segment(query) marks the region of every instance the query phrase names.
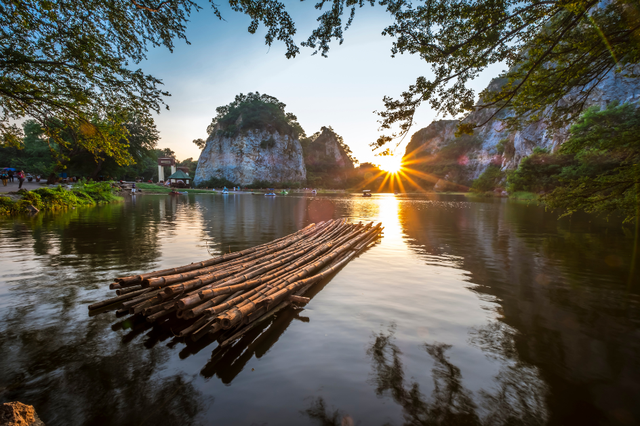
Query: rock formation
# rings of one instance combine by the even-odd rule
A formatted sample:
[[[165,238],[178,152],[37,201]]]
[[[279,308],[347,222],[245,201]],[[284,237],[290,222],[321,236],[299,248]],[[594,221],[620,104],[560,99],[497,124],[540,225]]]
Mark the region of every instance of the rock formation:
[[[311,186],[324,186],[339,187],[344,186],[354,168],[354,164],[350,155],[351,152],[340,136],[335,133],[331,127],[322,127],[320,131],[302,141],[305,161],[308,173],[308,181]]]
[[[465,165],[465,172],[457,176],[440,176],[449,181],[465,184],[478,177],[492,162],[501,165],[502,169],[515,169],[523,158],[531,154],[536,147],[546,148],[553,151],[567,138],[568,128],[551,134],[542,120],[526,125],[520,130],[512,131],[500,120],[512,116],[514,112],[506,110],[474,132],[475,142],[460,160]],[[422,161],[439,152],[445,147],[455,144],[459,138],[454,137],[458,124],[458,120],[442,120],[434,122],[414,134],[405,151],[405,161],[417,161],[417,169]],[[590,94],[587,106],[598,105],[604,107],[612,101],[629,102],[638,102],[640,98],[640,79],[627,77],[619,73],[611,72]],[[481,110],[468,115],[462,122],[483,122],[492,115],[492,110]],[[495,79],[489,87],[499,84],[499,80]]]
[[[278,131],[256,130],[249,130],[230,137],[226,136],[220,132],[213,131],[208,139],[199,159],[194,179],[195,184],[199,184],[213,178],[223,178],[240,185],[248,185],[258,181],[264,181],[274,183],[306,181],[306,171],[302,148],[298,140],[289,135],[281,135]]]
[[[33,406],[24,404],[19,402],[10,402],[0,405],[0,426],[44,426],[44,423],[39,419]]]
[[[305,164],[309,167],[328,165],[336,167],[340,169],[345,169],[350,170],[354,168],[353,162],[346,151],[342,139],[330,128],[322,127],[320,131],[311,137],[307,147],[304,149]]]

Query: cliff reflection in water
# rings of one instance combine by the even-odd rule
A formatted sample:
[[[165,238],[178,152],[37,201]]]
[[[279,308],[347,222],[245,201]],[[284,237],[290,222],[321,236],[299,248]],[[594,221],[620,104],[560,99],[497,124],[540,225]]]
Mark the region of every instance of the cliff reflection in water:
[[[632,240],[626,236],[619,222],[608,223],[595,218],[577,215],[570,220],[560,220],[538,207],[512,203],[505,205],[499,203],[470,203],[467,209],[420,209],[405,203],[398,212],[411,249],[428,261],[453,254],[458,268],[469,272],[469,287],[480,299],[497,303],[496,320],[472,329],[469,341],[505,366],[496,379],[501,391],[495,395],[481,394],[487,406],[503,407],[494,414],[500,418],[508,406],[518,402],[518,413],[528,406],[534,410],[517,421],[533,420],[541,410],[539,400],[543,387],[528,395],[514,394],[506,398],[510,392],[537,382],[534,368],[549,389],[543,393],[551,424],[633,424],[640,416],[640,341],[636,338],[640,324],[639,284],[628,287]],[[431,346],[430,354],[436,358],[448,375],[440,389],[459,389],[449,397],[460,396],[460,407],[470,408],[462,388],[454,383],[456,375],[440,354],[444,352]],[[389,373],[379,375],[383,389],[397,389],[392,380],[400,380],[392,367]],[[415,409],[403,392],[394,394],[413,417]],[[382,347],[392,349],[385,336],[378,336]]]
[[[464,198],[375,195],[369,199],[348,195],[327,197],[204,196],[141,196],[122,204],[0,221],[0,398],[33,404],[47,425],[118,424],[304,424],[347,425],[498,424],[631,424],[640,417],[640,343],[637,338],[640,325],[638,287],[627,287],[631,242],[618,225],[580,217],[559,222],[539,207],[500,201],[470,202]],[[88,317],[86,305],[113,295],[106,287],[113,277],[188,263],[212,254],[254,246],[330,217],[380,221],[386,226],[384,240],[331,279],[314,286],[306,296],[317,297],[304,309],[286,308],[226,348],[218,348],[214,335],[195,343],[174,337],[168,324],[153,326],[137,318],[117,318],[111,313]]]

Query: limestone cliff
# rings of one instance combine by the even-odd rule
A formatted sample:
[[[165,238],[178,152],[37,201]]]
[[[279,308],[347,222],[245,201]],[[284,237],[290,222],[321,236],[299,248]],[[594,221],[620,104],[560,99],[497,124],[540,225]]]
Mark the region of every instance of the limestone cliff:
[[[475,131],[472,141],[461,143],[468,148],[465,153],[459,153],[458,163],[464,165],[464,172],[446,176],[439,176],[447,180],[466,185],[476,178],[492,163],[501,165],[503,170],[516,168],[522,159],[532,153],[534,148],[539,147],[555,150],[567,138],[568,128],[551,133],[543,121],[538,121],[525,126],[520,130],[511,132],[501,120],[514,114],[510,111],[503,111],[496,117]],[[406,162],[412,161],[418,168],[443,149],[460,144],[460,139],[454,136],[458,124],[458,120],[441,120],[434,122],[414,134],[406,148],[405,157]],[[611,72],[590,94],[587,106],[595,105],[606,106],[610,101],[635,102],[640,101],[640,79],[627,77]],[[483,110],[469,114],[463,122],[483,122],[492,115],[492,110]],[[491,84],[496,86],[500,82],[496,79]],[[444,170],[448,174],[452,172]]]
[[[332,166],[341,169],[346,169],[350,170],[354,168],[353,162],[346,151],[347,147],[339,136],[329,127],[322,127],[321,131],[312,136],[307,142],[304,147],[305,163],[309,168],[313,168],[317,166]]]
[[[303,153],[299,140],[289,135],[281,135],[278,131],[260,130],[249,130],[229,137],[223,132],[213,131],[208,139],[199,159],[194,181],[196,185],[213,178],[223,178],[240,185],[248,185],[258,181],[265,181],[273,183],[292,182],[301,182],[306,180],[306,170],[304,162]]]

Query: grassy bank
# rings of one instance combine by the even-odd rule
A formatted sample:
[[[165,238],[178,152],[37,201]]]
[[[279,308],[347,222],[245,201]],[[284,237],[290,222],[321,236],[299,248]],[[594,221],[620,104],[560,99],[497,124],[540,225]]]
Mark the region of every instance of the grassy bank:
[[[147,183],[136,183],[136,188],[143,190],[143,193],[159,193],[163,194],[171,192],[173,189],[159,185]],[[196,193],[212,193],[212,190],[198,189],[176,188],[176,190],[181,192]]]
[[[109,182],[81,182],[73,186],[69,191],[61,186],[53,188],[44,187],[32,191],[20,190],[17,196],[10,197],[6,196],[0,197],[0,215],[5,215],[31,213],[37,211],[52,211],[61,210],[73,207],[86,206],[112,202],[123,199],[114,195],[111,186]]]
[[[509,194],[509,198],[521,200],[533,201],[537,201],[539,197],[538,195],[532,192],[522,191],[519,191]]]

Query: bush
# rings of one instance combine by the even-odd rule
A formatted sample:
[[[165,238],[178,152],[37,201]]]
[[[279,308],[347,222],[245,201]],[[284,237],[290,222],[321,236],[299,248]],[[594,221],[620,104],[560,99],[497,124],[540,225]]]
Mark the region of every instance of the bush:
[[[87,184],[83,182],[71,190],[67,190],[60,186],[53,188],[40,188],[33,191],[21,191],[22,199],[15,202],[6,197],[0,197],[0,214],[20,214],[29,212],[29,206],[32,206],[40,210],[51,211],[86,205],[94,205],[99,203],[112,201],[117,198],[113,195],[109,182],[98,182]]]
[[[219,135],[226,137],[233,137],[240,133],[251,130],[265,130],[272,133],[276,131],[280,134],[295,137],[299,135],[304,135],[304,131],[293,114],[284,112],[286,105],[274,97],[267,95],[261,95],[257,93],[241,94],[236,96],[235,100],[229,104],[216,109],[217,115],[207,129],[210,134],[217,128]]]
[[[532,154],[522,160],[518,168],[510,173],[507,178],[509,192],[523,191],[532,192],[546,192],[551,190],[559,184],[559,176],[564,168],[572,165],[574,162],[573,156],[569,155],[550,154],[547,150],[540,148],[535,148]]]
[[[482,192],[493,191],[497,187],[503,179],[505,175],[505,173],[501,171],[500,167],[495,165],[491,165],[477,178],[479,179],[474,180],[470,191],[477,192]]]
[[[274,147],[275,145],[275,140],[272,135],[269,139],[265,140],[264,140],[260,143],[260,147],[263,149],[270,149]]]

